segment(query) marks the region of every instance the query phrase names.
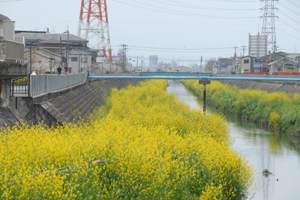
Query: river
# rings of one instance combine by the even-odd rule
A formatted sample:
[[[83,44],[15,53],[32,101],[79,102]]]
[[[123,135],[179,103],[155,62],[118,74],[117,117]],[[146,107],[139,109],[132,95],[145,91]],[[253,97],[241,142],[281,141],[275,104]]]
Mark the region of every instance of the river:
[[[248,200],[300,200],[300,154],[285,142],[269,132],[255,128],[243,127],[229,120],[228,123],[231,140],[231,146],[236,151],[252,166],[254,173],[253,180],[253,184],[249,191]],[[200,111],[201,107],[196,99],[180,82],[170,81],[167,89],[169,93],[175,95],[178,99],[187,104],[192,108]],[[263,171],[267,169],[272,174],[267,177],[263,175]]]

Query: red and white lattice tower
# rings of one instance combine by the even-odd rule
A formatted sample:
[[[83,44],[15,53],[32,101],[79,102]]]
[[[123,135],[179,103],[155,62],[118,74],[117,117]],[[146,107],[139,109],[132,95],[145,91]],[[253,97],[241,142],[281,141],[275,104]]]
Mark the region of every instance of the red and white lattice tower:
[[[97,45],[96,48],[99,49],[99,57],[105,61],[111,64],[112,62],[112,52],[111,48],[110,39],[109,22],[108,17],[107,0],[81,0],[80,16],[79,29],[79,34],[78,32],[79,37],[89,40],[89,42]]]

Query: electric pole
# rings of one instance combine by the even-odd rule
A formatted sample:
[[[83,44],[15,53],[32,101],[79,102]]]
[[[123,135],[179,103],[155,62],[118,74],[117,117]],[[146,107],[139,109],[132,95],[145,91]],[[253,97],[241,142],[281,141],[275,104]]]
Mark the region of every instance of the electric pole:
[[[262,26],[262,34],[267,36],[268,50],[268,51],[271,50],[273,54],[274,53],[277,51],[277,46],[276,27],[276,19],[280,18],[276,15],[276,13],[278,10],[277,6],[276,8],[276,2],[277,4],[279,0],[261,0],[264,4],[263,8],[260,9],[263,11],[263,15],[261,17],[263,21]]]
[[[300,56],[297,57],[298,68],[298,72],[300,72],[299,69],[300,71]]]
[[[237,49],[240,47],[233,47],[234,49],[234,70],[236,74],[238,70],[237,54]]]
[[[200,61],[200,65],[199,72],[202,72],[203,64],[203,56],[201,56]]]
[[[122,53],[122,67],[124,71],[126,71],[127,63],[127,55],[128,45],[124,44],[121,45]]]
[[[144,57],[142,55],[141,60],[141,72],[143,72],[144,62]]]
[[[137,56],[136,65],[137,72],[139,69],[139,56]]]
[[[242,48],[242,56],[245,57],[246,50],[247,46],[241,46]]]

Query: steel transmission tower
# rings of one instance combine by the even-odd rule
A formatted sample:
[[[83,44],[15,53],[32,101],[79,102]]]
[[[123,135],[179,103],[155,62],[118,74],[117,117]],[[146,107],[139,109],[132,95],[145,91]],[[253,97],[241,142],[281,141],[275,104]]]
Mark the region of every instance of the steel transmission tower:
[[[79,27],[79,36],[96,44],[99,51],[98,56],[105,61],[112,64],[112,52],[111,48],[110,39],[109,22],[108,17],[107,0],[81,0],[80,16]]]
[[[267,36],[268,44],[268,51],[271,50],[273,51],[271,52],[275,52],[277,51],[277,47],[276,28],[276,20],[278,17],[276,14],[276,13],[278,9],[276,6],[276,3],[280,0],[261,0],[264,4],[263,9],[262,7],[263,13],[263,14],[261,17],[263,21],[262,26],[262,34]]]

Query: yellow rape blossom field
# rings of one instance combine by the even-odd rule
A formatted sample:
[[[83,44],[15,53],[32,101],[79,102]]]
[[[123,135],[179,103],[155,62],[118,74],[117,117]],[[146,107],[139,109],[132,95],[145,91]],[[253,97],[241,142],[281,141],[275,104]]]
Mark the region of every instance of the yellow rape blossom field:
[[[90,120],[53,128],[47,128],[40,126],[27,127],[23,126],[1,131],[0,140],[0,199],[127,199],[198,199],[204,200],[219,199],[226,200],[243,199],[246,194],[251,174],[248,165],[233,151],[228,146],[229,140],[225,120],[215,115],[205,115],[191,110],[165,91],[166,82],[162,81],[141,82],[138,86],[131,86],[120,91],[113,90],[106,106],[99,109],[91,116]]]

